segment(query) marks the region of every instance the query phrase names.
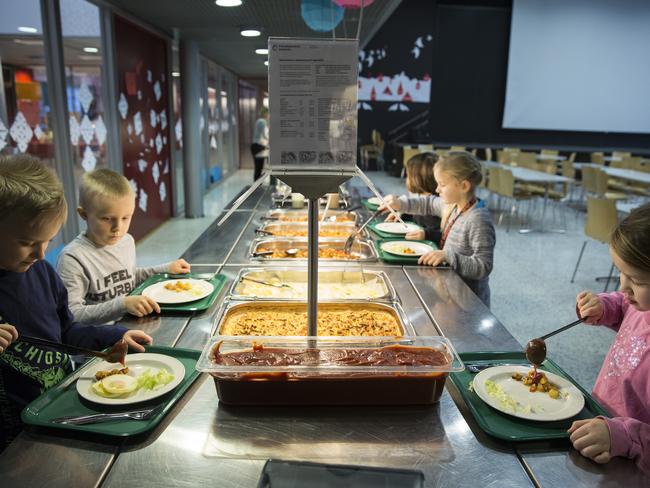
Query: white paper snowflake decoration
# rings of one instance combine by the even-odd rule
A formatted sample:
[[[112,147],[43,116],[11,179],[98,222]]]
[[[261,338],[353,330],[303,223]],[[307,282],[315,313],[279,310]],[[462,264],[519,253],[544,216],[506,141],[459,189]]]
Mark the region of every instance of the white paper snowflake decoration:
[[[156,110],[151,109],[150,112],[150,123],[151,127],[155,128],[157,125],[158,120],[157,119],[157,115],[155,111]]]
[[[162,139],[160,135],[161,134],[157,134],[155,139],[156,153],[159,154],[160,154],[161,151],[163,146]]]
[[[166,145],[167,143],[167,137],[165,134],[162,139],[163,143],[163,145]]]
[[[124,93],[121,93],[120,96],[118,104],[118,110],[122,118],[123,119],[127,119],[126,118],[128,114],[128,103]]]
[[[141,134],[140,137],[141,144],[145,144],[145,138],[144,134]]]
[[[9,131],[10,136],[16,143],[20,152],[25,152],[33,136],[33,132],[26,120],[22,112],[18,112],[12,125]]]
[[[211,148],[215,149],[216,151],[217,147],[217,142],[215,137],[213,135],[210,140],[210,144]]]
[[[41,128],[40,125],[36,125],[36,126],[34,129],[34,135],[36,138],[36,139],[40,141],[43,138],[44,134],[44,133]]]
[[[182,147],[182,124],[180,116],[175,125],[175,133],[176,139],[181,147]]]
[[[160,173],[159,166],[158,162],[154,162],[153,166],[152,167],[152,174],[154,182],[157,184],[160,176]]]
[[[160,83],[159,81],[156,81],[154,84],[153,88],[156,100],[157,101],[159,101],[162,95]]]
[[[147,80],[150,84],[152,81],[152,74],[151,70],[147,70]]]
[[[137,96],[138,100],[141,100],[142,98],[142,94],[141,90],[138,90],[137,92]]]
[[[164,202],[166,199],[167,194],[166,190],[166,186],[164,181],[160,183],[159,190],[159,194],[161,202]]]
[[[95,132],[99,145],[103,145],[106,141],[107,131],[105,124],[101,115],[99,115],[95,122]]]
[[[140,187],[139,200],[138,204],[140,209],[144,212],[146,212],[147,208],[147,203],[148,197],[146,192],[141,188]]]
[[[139,159],[138,162],[138,168],[140,172],[144,173],[148,165],[147,161],[143,159]]]
[[[69,123],[70,137],[71,143],[73,146],[77,146],[79,141],[80,135],[80,127],[75,115],[71,115],[69,119]]]
[[[89,146],[86,146],[81,164],[85,171],[89,172],[95,169],[97,161],[93,151]]]
[[[88,113],[89,109],[94,97],[87,84],[83,82],[79,90],[78,96],[84,113]]]
[[[135,134],[139,136],[142,132],[143,128],[141,114],[142,113],[138,112],[134,115],[133,119]]]
[[[0,121],[0,152],[6,145],[6,137],[8,133],[8,131],[5,125],[2,120],[1,118]]]
[[[164,130],[167,126],[167,122],[166,111],[164,110],[160,112],[159,116],[161,127]]]
[[[87,145],[91,144],[94,136],[94,128],[88,116],[84,115],[81,122],[80,126],[80,130],[81,136]]]
[[[129,123],[127,127],[127,132],[129,136],[132,135],[133,131],[133,127],[131,123]]]
[[[129,181],[129,185],[130,185],[134,193],[135,194],[137,195],[138,193],[138,189],[136,181],[134,179],[130,179]]]
[[[169,161],[167,160],[165,160],[164,168],[163,170],[163,174],[168,174],[169,172]]]

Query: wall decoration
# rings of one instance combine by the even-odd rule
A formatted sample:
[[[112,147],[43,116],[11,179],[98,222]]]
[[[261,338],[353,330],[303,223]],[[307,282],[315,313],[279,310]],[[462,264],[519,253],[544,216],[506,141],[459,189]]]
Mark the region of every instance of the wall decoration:
[[[8,130],[2,120],[1,118],[0,120],[0,152],[6,145],[6,137],[8,133]]]
[[[80,136],[81,136],[79,124],[75,115],[71,115],[69,119],[69,126],[71,143],[74,147],[78,145]]]
[[[128,103],[124,94],[125,93],[121,93],[120,96],[118,103],[118,110],[123,120],[124,119],[125,119],[128,113]]]
[[[16,142],[18,149],[22,152],[26,152],[29,143],[33,137],[33,132],[22,112],[18,112],[9,131],[11,138]]]
[[[81,165],[86,172],[94,170],[96,166],[97,162],[96,156],[90,146],[86,145],[83,158],[81,162]]]

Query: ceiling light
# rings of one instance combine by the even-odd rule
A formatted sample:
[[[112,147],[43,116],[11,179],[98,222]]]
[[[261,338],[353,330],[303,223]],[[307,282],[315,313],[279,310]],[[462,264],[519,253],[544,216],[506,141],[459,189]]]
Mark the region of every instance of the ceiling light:
[[[174,71],[172,73],[172,77],[180,77],[180,72]]]
[[[216,5],[222,7],[236,7],[241,5],[242,4],[242,0],[216,0]]]
[[[33,27],[25,26],[19,26],[17,29],[18,31],[26,33],[37,33],[38,31],[38,29]]]
[[[43,40],[37,39],[14,39],[14,42],[19,44],[33,46],[39,45],[43,45],[44,44]]]
[[[268,66],[269,62],[268,64],[268,60],[265,60],[264,63],[265,66]]]
[[[84,47],[83,50],[84,52],[89,53],[95,53],[99,52],[99,49],[95,47]]]
[[[255,52],[257,54],[264,55],[268,55],[268,49],[266,48],[258,48],[260,49],[256,49]]]
[[[249,28],[245,28],[240,30],[240,34],[245,37],[256,37],[261,35],[261,31],[257,29]]]

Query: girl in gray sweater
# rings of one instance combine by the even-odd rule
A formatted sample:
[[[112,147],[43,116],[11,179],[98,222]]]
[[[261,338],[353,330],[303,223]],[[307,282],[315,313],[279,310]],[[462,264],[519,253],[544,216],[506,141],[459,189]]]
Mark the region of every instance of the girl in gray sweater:
[[[385,200],[395,210],[411,214],[434,215],[442,218],[442,234],[439,244],[440,249],[425,254],[419,259],[418,264],[436,266],[444,262],[448,264],[489,308],[490,302],[489,275],[493,266],[493,253],[496,240],[495,231],[489,212],[485,204],[476,197],[476,190],[482,179],[481,164],[472,154],[461,151],[449,153],[437,161],[434,171],[439,196],[387,196]]]

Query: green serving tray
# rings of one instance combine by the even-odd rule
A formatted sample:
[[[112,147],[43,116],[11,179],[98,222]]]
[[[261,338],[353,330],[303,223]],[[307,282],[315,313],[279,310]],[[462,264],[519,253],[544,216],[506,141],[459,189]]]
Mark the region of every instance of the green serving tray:
[[[591,395],[580,386],[552,360],[546,359],[542,365],[543,369],[559,375],[572,382],[581,392],[585,398],[585,406],[581,412],[572,418],[560,421],[544,422],[531,421],[514,417],[495,410],[482,401],[475,392],[469,389],[469,384],[475,375],[467,370],[451,373],[450,378],[459,391],[480,427],[489,434],[497,438],[515,442],[560,439],[564,439],[569,437],[567,430],[575,420],[592,418],[599,415],[609,416],[606,410],[593,399]],[[523,352],[468,352],[459,354],[462,361],[467,364],[496,363],[530,365]]]
[[[224,275],[218,274],[193,273],[180,275],[165,273],[160,273],[150,277],[133,290],[129,295],[140,295],[149,286],[158,282],[173,279],[182,279],[186,278],[203,279],[207,279],[214,287],[214,291],[208,296],[196,301],[176,304],[160,304],[161,312],[191,312],[207,310],[215,301],[221,289],[224,285],[227,279]]]
[[[379,208],[379,205],[374,204],[370,203],[367,199],[365,199],[361,200],[361,202],[364,207],[370,211],[374,212],[375,211]]]
[[[381,260],[387,263],[394,264],[413,265],[417,265],[418,263],[419,256],[409,257],[396,255],[386,252],[381,249],[381,245],[385,242],[391,242],[398,239],[377,239],[375,243],[378,255]],[[414,240],[408,242],[414,242],[423,243],[431,246],[437,250],[438,246],[434,242],[427,240]]]
[[[129,405],[111,406],[96,404],[81,399],[76,388],[76,380],[81,374],[84,368],[82,367],[67,377],[60,383],[44,393],[28,405],[22,412],[21,417],[24,423],[37,426],[106,435],[116,437],[128,437],[140,434],[153,429],[160,422],[198,377],[201,373],[194,369],[202,351],[195,350],[156,346],[147,346],[145,352],[162,354],[174,357],[182,363],[185,369],[185,375],[183,380],[175,389],[161,397],[156,398],[149,401]],[[59,424],[50,421],[58,417],[74,415],[87,415],[105,412],[125,411],[141,408],[153,407],[162,404],[162,410],[155,416],[147,420],[124,419],[107,421],[84,425]]]
[[[404,240],[404,235],[389,233],[376,229],[376,225],[383,222],[374,222],[369,224],[368,223],[368,228],[377,236],[385,240]],[[412,222],[405,222],[410,224],[417,225]],[[421,229],[421,226],[416,226]]]

